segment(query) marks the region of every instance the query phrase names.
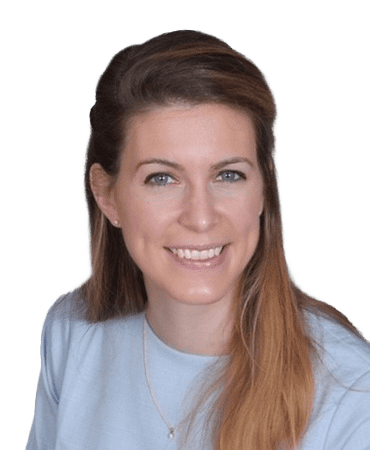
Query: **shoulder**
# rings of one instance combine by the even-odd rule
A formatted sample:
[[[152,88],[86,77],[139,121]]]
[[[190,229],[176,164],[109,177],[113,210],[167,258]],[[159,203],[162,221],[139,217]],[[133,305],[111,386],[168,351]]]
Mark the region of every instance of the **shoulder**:
[[[78,289],[77,290],[70,292],[59,297],[49,309],[44,322],[43,333],[43,337],[45,340],[45,344],[53,346],[55,352],[58,348],[65,347],[70,343],[71,333],[75,333],[84,329],[89,325],[84,318],[83,309],[83,301]]]
[[[136,332],[136,330],[142,322],[141,317],[143,313],[135,314],[124,317],[119,317],[101,322],[93,323],[88,322],[86,318],[86,305],[82,297],[80,287],[59,297],[48,311],[44,323],[44,334],[48,336],[55,344],[67,346],[71,344],[78,339],[82,339],[85,335],[98,337],[108,336],[112,336],[113,330],[119,330],[120,333],[124,332],[129,335]]]
[[[319,315],[312,312],[307,312],[307,317],[312,337],[320,350],[320,353],[324,363],[333,373],[339,376],[347,382],[354,382],[363,374],[367,373],[370,369],[370,343],[365,339],[361,338],[339,323],[324,316]]]
[[[58,298],[48,311],[43,325],[41,352],[43,365],[55,389],[55,396],[58,401],[61,388],[67,377],[72,379],[71,374],[77,371],[79,373],[84,370],[96,370],[104,357],[113,356],[126,348],[130,348],[137,337],[141,326],[140,314],[90,324],[85,317],[86,309],[79,288]]]
[[[320,361],[315,367],[315,375],[316,391],[314,408],[311,420],[311,431],[308,433],[315,442],[316,448],[341,448],[350,450],[367,448],[362,445],[370,441],[370,345],[367,341],[362,339],[340,324],[333,320],[310,312],[307,317],[311,332],[320,354]]]

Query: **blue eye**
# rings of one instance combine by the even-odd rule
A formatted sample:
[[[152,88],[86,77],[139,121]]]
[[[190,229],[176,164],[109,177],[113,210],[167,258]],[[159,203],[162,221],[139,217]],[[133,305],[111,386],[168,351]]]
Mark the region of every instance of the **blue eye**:
[[[243,179],[245,180],[246,178],[245,174],[241,172],[237,171],[233,171],[229,170],[228,171],[224,171],[219,174],[220,175],[226,174],[230,174],[234,175],[236,174],[239,178],[235,180],[236,179],[229,179],[231,178],[224,180],[229,182],[233,183],[237,181],[239,181]]]
[[[170,184],[175,184],[173,183],[156,183],[156,179],[158,181],[161,179],[171,178],[174,179],[173,177],[166,173],[156,173],[150,175],[145,179],[144,184],[147,184],[153,187],[159,187],[163,186],[164,187]],[[227,181],[230,183],[234,183],[238,181],[245,180],[246,180],[246,175],[239,171],[226,170],[228,171],[224,171],[220,172],[218,176],[226,174],[229,174],[235,176],[235,175],[239,177],[236,180],[232,178],[228,177],[229,178],[225,178],[221,181]]]
[[[158,184],[154,182],[150,180],[154,179],[152,180],[156,180],[162,179],[167,177],[172,178],[171,176],[165,173],[157,173],[155,174],[149,175],[145,180],[145,184],[148,184],[152,186],[164,186],[168,184],[162,184],[164,183]],[[172,184],[171,182],[170,184]]]

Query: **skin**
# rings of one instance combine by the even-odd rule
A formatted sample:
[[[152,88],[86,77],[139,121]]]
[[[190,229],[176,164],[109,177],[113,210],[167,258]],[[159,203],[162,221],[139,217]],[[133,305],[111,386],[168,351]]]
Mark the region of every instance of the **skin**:
[[[256,143],[252,122],[247,115],[224,105],[206,104],[195,106],[179,105],[160,107],[135,117],[129,125],[127,142],[122,155],[119,175],[113,187],[109,187],[109,178],[99,164],[94,164],[90,171],[90,182],[97,202],[102,211],[111,222],[118,220],[129,253],[143,273],[148,299],[146,317],[155,333],[170,346],[182,352],[212,356],[224,354],[232,329],[232,303],[240,275],[253,255],[259,239],[260,217],[263,210],[263,180],[257,164]],[[224,264],[213,271],[194,271],[176,266],[166,247],[219,243],[230,243]],[[144,165],[135,171],[136,164],[147,158],[164,158],[179,163],[186,169],[182,171],[157,163]],[[216,171],[210,169],[213,164],[230,157],[247,157],[252,164],[241,162],[228,165]],[[145,184],[146,177],[159,172],[163,174],[151,180],[151,184]],[[246,177],[246,181],[235,173],[222,171],[241,171]]]

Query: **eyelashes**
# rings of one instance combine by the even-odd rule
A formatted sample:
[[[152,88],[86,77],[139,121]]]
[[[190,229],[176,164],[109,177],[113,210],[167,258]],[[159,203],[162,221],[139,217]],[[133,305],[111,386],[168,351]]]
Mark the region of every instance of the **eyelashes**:
[[[145,185],[148,185],[152,187],[165,187],[174,183],[159,184],[154,181],[157,178],[162,177],[162,179],[166,177],[170,178],[175,179],[174,177],[167,173],[161,172],[156,172],[158,173],[151,174],[147,176],[144,182]],[[219,173],[218,176],[225,174],[234,174],[238,176],[240,178],[234,179],[226,179],[222,180],[228,183],[232,184],[236,183],[240,181],[244,181],[246,180],[246,176],[243,172],[230,170],[226,170]]]

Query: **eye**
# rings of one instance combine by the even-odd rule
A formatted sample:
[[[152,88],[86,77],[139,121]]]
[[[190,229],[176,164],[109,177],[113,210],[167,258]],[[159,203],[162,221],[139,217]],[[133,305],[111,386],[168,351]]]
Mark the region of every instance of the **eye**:
[[[165,178],[172,178],[169,174],[163,173],[156,173],[150,175],[145,179],[144,183],[150,185],[154,187],[166,186],[168,184],[164,184],[162,183],[158,184],[154,181],[161,179],[163,180]],[[169,183],[172,184],[174,183]]]
[[[156,173],[148,175],[143,183],[155,187],[164,187],[170,184],[175,184],[173,183],[166,183],[166,179],[169,178],[175,179],[172,176],[166,173]],[[246,180],[246,176],[243,172],[237,171],[228,170],[220,172],[218,176],[222,176],[225,174],[229,174],[233,176],[232,177],[225,178],[221,181],[226,181],[232,184],[239,181]],[[236,175],[238,177],[240,177],[235,180],[233,177]],[[157,183],[160,179],[162,182]]]
[[[245,180],[246,180],[246,175],[243,173],[239,171],[236,171],[228,170],[226,171],[220,172],[219,177],[221,174],[221,176],[225,174],[230,174],[234,175],[236,174],[239,178],[235,180],[236,179],[230,178],[224,180],[229,182],[234,183],[238,181]]]

